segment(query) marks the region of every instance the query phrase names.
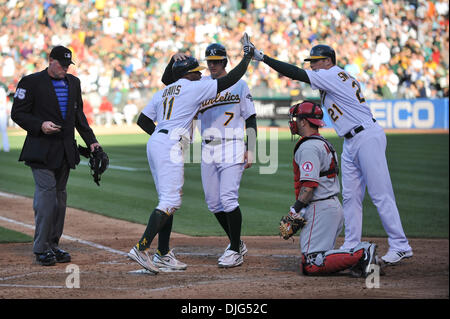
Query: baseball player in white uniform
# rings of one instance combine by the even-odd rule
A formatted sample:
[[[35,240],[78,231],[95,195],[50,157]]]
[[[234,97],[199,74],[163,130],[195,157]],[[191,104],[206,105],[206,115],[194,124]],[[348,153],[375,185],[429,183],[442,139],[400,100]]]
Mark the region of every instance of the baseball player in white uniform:
[[[0,144],[0,151],[3,147],[4,152],[9,152],[10,150],[8,134],[7,129],[8,116],[7,115],[7,95],[6,90],[0,83],[0,133],[2,136],[2,144]]]
[[[223,91],[213,98],[202,101],[197,117],[202,138],[202,153],[201,174],[205,198],[208,208],[214,215],[228,236],[230,243],[218,260],[218,267],[229,268],[242,265],[244,256],[248,251],[244,242],[240,240],[242,221],[242,215],[238,201],[240,183],[244,169],[251,167],[254,151],[247,149],[244,140],[244,124],[247,130],[248,145],[254,146],[257,128],[255,110],[252,97],[246,82],[241,79],[231,87]],[[202,80],[218,79],[226,75],[227,55],[225,47],[218,43],[213,43],[206,48],[205,55],[209,71],[211,75],[202,77]],[[163,84],[170,85],[173,81],[170,64],[166,68],[162,78]],[[184,59],[185,55],[179,52],[174,59]]]
[[[202,153],[201,174],[205,198],[208,208],[214,215],[228,236],[230,243],[218,261],[218,266],[227,268],[239,266],[243,263],[243,257],[247,252],[247,248],[244,242],[240,240],[242,220],[242,215],[238,201],[240,183],[244,169],[251,167],[253,157],[246,148],[244,141],[244,128],[253,130],[252,134],[246,134],[252,140],[248,143],[253,145],[257,130],[255,109],[252,97],[246,82],[242,79],[213,99],[203,101],[198,117],[201,126],[202,144]],[[201,77],[206,80],[219,78],[226,75],[227,55],[225,47],[218,43],[213,43],[206,48],[205,55],[211,76]]]
[[[151,136],[147,144],[147,153],[149,164],[158,194],[158,204],[151,215],[145,231],[138,243],[128,252],[128,257],[135,261],[144,268],[155,274],[159,272],[159,267],[180,270],[186,269],[186,265],[176,259],[174,254],[169,248],[169,244],[173,215],[181,205],[182,188],[184,181],[184,172],[183,151],[190,136],[189,134],[193,118],[200,108],[202,101],[213,98],[219,93],[235,84],[245,74],[253,53],[250,49],[244,56],[241,62],[226,76],[217,80],[199,81],[201,77],[201,70],[206,68],[199,65],[197,60],[192,57],[172,63],[172,73],[176,81],[172,84],[157,92],[139,116],[138,125]],[[151,258],[148,251],[152,241],[159,232],[157,253]]]
[[[371,271],[370,265],[377,263],[376,245],[368,242],[361,242],[351,249],[344,249],[334,250],[336,240],[343,227],[343,213],[341,204],[337,196],[340,190],[338,175],[338,164],[334,147],[324,138],[319,133],[319,127],[323,126],[323,113],[319,105],[310,101],[305,101],[291,107],[289,112],[290,118],[289,126],[292,134],[298,134],[302,137],[297,143],[294,149],[294,158],[293,162],[296,200],[289,213],[294,218],[301,216],[307,221],[300,233],[300,243],[302,254],[302,269],[304,274],[311,275],[320,275],[333,273],[351,268],[354,274],[366,277]]]
[[[270,58],[261,51],[255,50],[254,59],[262,61],[280,73],[293,79],[310,84],[312,89],[320,90],[322,106],[326,108],[338,135],[345,138],[341,160],[343,195],[343,204],[345,224],[345,241],[341,248],[347,250],[355,247],[361,242],[362,228],[362,204],[366,187],[373,202],[377,209],[384,228],[388,236],[389,250],[381,259],[385,262],[391,264],[399,263],[403,258],[412,257],[413,253],[403,230],[395,199],[385,154],[386,148],[386,136],[382,127],[375,121],[362,93],[360,83],[337,65],[335,51],[327,45],[318,45],[311,48],[310,57],[304,60],[310,62],[312,70],[304,70],[293,65]]]

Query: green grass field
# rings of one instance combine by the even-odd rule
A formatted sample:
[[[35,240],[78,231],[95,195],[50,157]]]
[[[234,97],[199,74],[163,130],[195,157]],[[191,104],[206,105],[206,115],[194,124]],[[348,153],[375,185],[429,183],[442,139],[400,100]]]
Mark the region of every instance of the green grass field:
[[[388,134],[388,143],[387,156],[394,189],[405,232],[408,237],[431,237],[448,238],[449,221],[449,134]],[[146,158],[146,142],[148,136],[144,134],[126,135],[99,135],[99,140],[110,157],[110,169],[103,175],[100,188],[93,182],[85,161],[71,172],[68,187],[68,205],[100,214],[143,224],[147,223],[149,215],[157,203],[157,196]],[[260,174],[260,169],[266,169],[269,165],[263,157],[250,169],[245,171],[240,188],[240,206],[243,213],[243,235],[278,235],[277,227],[281,216],[286,213],[294,198],[292,164],[292,151],[295,143],[291,141],[289,132],[278,132],[278,142],[271,145],[267,139],[265,154],[278,154],[278,167],[275,174]],[[200,176],[200,164],[191,162],[185,165],[185,178],[183,203],[174,220],[174,232],[197,236],[224,235],[216,220],[206,208]],[[0,152],[0,191],[24,195],[29,197],[33,196],[34,186],[31,170],[22,163],[17,161],[25,136],[10,136],[11,153]],[[377,212],[367,193],[364,203],[363,236],[386,236]],[[343,140],[338,138],[334,133],[324,134],[336,147],[338,154],[341,153]]]
[[[0,243],[10,243],[15,242],[19,243],[26,242],[30,242],[34,239],[33,238],[25,234],[15,231],[1,227],[0,228]]]

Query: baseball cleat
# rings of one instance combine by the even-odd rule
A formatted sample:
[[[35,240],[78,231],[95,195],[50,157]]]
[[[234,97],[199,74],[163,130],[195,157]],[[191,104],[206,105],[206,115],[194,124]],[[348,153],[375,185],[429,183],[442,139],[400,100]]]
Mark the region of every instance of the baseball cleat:
[[[240,242],[239,253],[243,256],[247,254],[248,250],[244,242],[241,240]],[[220,262],[224,257],[226,252],[230,249],[231,245],[230,243],[226,248],[223,254],[218,260]]]
[[[159,269],[154,265],[149,255],[147,250],[143,251],[138,250],[135,245],[130,251],[128,254],[129,258],[135,261],[141,266],[151,272],[155,274],[159,273]]]
[[[242,265],[243,261],[243,255],[235,251],[231,250],[227,250],[221,258],[221,259],[217,265],[221,268],[229,268],[236,267]]]
[[[365,250],[365,254],[364,259],[362,262],[362,271],[363,269],[362,275],[363,277],[367,277],[371,272],[371,265],[376,264],[377,260],[376,251],[376,244],[370,244],[370,246],[366,249]]]
[[[175,258],[175,256],[172,249],[167,254],[163,255],[160,254],[159,249],[156,254],[154,254],[153,260],[153,264],[159,268],[164,268],[174,270],[184,270],[188,267],[187,266],[186,264],[181,262]]]
[[[385,263],[393,265],[399,263],[402,259],[407,258],[409,258],[413,256],[413,254],[412,250],[408,251],[393,251],[389,250],[386,255],[382,256],[381,258]]]
[[[55,256],[57,264],[58,263],[67,263],[71,261],[71,257],[69,253],[63,250],[58,248],[57,248],[52,249],[52,250]]]
[[[52,266],[56,264],[56,258],[53,252],[53,251],[50,250],[43,253],[37,253],[35,254],[36,258],[36,263],[43,266]]]

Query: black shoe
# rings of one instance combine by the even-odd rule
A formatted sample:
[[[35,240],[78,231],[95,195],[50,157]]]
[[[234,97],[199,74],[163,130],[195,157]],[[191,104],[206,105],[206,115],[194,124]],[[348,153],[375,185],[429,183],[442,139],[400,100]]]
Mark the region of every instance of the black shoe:
[[[51,266],[55,265],[56,261],[56,259],[54,254],[51,250],[43,253],[37,254],[36,255],[36,263],[43,266]]]
[[[58,248],[53,248],[55,249],[52,249],[57,263],[66,263],[71,261],[71,257],[69,253],[63,250]]]

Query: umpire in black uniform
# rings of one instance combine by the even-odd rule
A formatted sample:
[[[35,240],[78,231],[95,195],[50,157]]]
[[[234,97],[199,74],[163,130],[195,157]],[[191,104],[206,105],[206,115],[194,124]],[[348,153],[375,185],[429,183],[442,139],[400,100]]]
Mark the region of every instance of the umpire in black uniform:
[[[92,152],[96,146],[100,146],[84,115],[80,81],[77,77],[67,73],[69,67],[72,63],[72,52],[64,46],[57,46],[52,49],[49,57],[48,66],[45,70],[23,77],[18,84],[15,94],[11,114],[12,119],[21,127],[28,132],[19,159],[31,168],[35,183],[35,190],[33,206],[35,214],[35,230],[33,250],[38,264],[47,266],[53,265],[57,262],[70,262],[71,255],[58,247],[60,237],[62,237],[66,208],[66,185],[68,180],[70,169],[74,169],[80,161],[80,157],[74,132],[75,127],[83,140],[90,148]]]

